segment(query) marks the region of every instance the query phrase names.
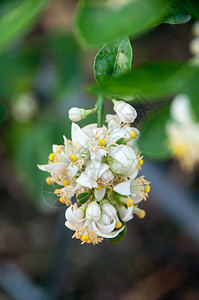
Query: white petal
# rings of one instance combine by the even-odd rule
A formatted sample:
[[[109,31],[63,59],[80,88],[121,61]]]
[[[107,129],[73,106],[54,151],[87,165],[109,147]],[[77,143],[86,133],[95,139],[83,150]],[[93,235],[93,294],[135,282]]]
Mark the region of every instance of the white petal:
[[[107,143],[114,142],[115,142],[121,138],[125,137],[126,135],[126,134],[125,130],[117,128],[118,129],[116,129],[111,133],[107,142]]]
[[[93,130],[95,129],[96,131],[97,127],[97,124],[95,123],[91,124],[88,125],[83,127],[82,130],[89,138],[93,138],[94,137]]]
[[[73,206],[71,206],[68,208],[67,209],[65,213],[66,220],[72,225],[74,225],[82,223],[85,219],[86,218],[80,219],[75,216],[75,215],[73,211]]]
[[[71,230],[77,231],[75,230],[77,230],[76,226],[71,224],[67,221],[65,222],[65,226],[69,228]]]
[[[98,179],[99,178],[103,175],[103,173],[107,171],[110,167],[108,164],[102,163],[101,163],[98,175]]]
[[[113,238],[117,236],[124,228],[126,226],[124,226],[121,228],[117,230],[115,230],[109,233],[104,233],[99,230],[98,229],[98,228],[94,222],[92,222],[93,230],[97,232],[98,235],[103,237],[106,238]]]
[[[70,163],[68,170],[68,174],[71,178],[75,177],[79,170],[78,166],[73,163]]]
[[[105,233],[109,233],[113,231],[115,227],[116,221],[113,219],[111,223],[108,225],[101,224],[100,222],[97,222],[96,226],[100,232]]]
[[[171,105],[171,115],[174,120],[181,123],[192,123],[193,121],[193,117],[192,119],[190,104],[188,96],[184,94],[179,94],[179,95],[175,97]]]
[[[130,189],[130,181],[128,180],[123,182],[122,182],[118,184],[114,187],[114,191],[120,194],[120,195],[129,196],[131,194]]]
[[[121,219],[125,222],[126,222],[132,219],[133,217],[133,213],[132,215],[133,209],[134,206],[126,208],[123,206],[119,207],[118,205],[118,209]]]
[[[99,190],[94,190],[94,195],[97,201],[101,201],[104,197],[106,192],[106,188],[102,188]]]
[[[91,160],[101,160],[101,159],[104,155],[105,157],[106,151],[103,149],[98,148],[92,152],[91,155]]]
[[[49,172],[54,172],[58,171],[56,172],[63,171],[65,168],[66,170],[67,165],[66,163],[58,162],[57,163],[53,163],[44,165],[38,165],[38,168],[41,170]]]
[[[82,172],[82,173],[76,181],[76,182],[82,186],[90,188],[97,188],[98,186],[97,182],[89,176],[86,172]]]
[[[121,151],[119,147],[110,147],[109,150],[109,156],[113,157],[114,159],[118,161],[123,165],[126,167],[130,166],[129,165],[129,163],[126,156],[122,150]]]
[[[72,141],[76,144],[81,145],[79,146],[84,146],[88,143],[89,139],[89,138],[80,128],[77,124],[73,123],[72,124],[72,134],[71,132],[72,137]]]
[[[54,144],[52,147],[53,151],[53,153],[56,152],[56,151],[58,147],[59,146]]]

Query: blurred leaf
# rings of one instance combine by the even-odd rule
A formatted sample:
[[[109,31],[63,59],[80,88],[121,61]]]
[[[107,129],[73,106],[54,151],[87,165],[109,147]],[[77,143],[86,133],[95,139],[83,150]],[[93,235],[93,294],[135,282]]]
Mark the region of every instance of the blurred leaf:
[[[181,0],[178,0],[170,5],[167,10],[168,12],[164,19],[162,21],[163,23],[176,24],[184,23],[188,22],[191,18],[191,13],[189,9],[183,4]]]
[[[123,225],[124,226],[125,226],[123,230],[114,238],[109,239],[109,241],[111,244],[115,244],[121,241],[122,241],[125,236],[127,232],[127,227],[125,223],[123,222],[122,221]]]
[[[110,43],[109,43],[102,47],[97,54],[95,58],[94,66],[94,70],[95,78],[98,84],[99,84],[108,78],[116,78],[121,76],[122,75],[131,71],[132,53],[132,48],[128,37],[124,37],[114,42]]]
[[[163,0],[126,0],[122,1],[116,0],[100,0],[96,1],[90,0],[81,0],[77,9],[75,27],[77,33],[80,39],[88,46],[98,46],[126,35],[130,35],[134,37],[151,27],[158,22],[165,13],[166,4],[171,1]]]
[[[197,0],[184,0],[184,1],[186,5],[190,10],[193,15],[194,17],[195,15],[195,18],[199,19],[199,1]]]
[[[199,68],[198,71],[196,75],[195,75],[193,79],[187,87],[185,87],[184,91],[189,97],[191,102],[191,106],[193,111],[193,114],[196,118],[199,123]]]
[[[30,30],[31,26],[33,26],[39,14],[43,11],[46,6],[51,0],[21,0],[15,1],[9,0],[0,4],[0,51],[4,50],[6,46],[10,44],[13,40],[22,35]]]
[[[170,152],[167,146],[166,142],[167,138],[165,130],[166,123],[170,118],[170,106],[166,106],[158,111],[157,115],[152,115],[147,118],[143,123],[141,127],[141,130],[142,134],[141,134],[138,142],[140,151],[144,154],[143,155],[150,159],[157,160],[164,160],[170,158]]]
[[[69,125],[69,121],[65,120],[59,118],[59,122],[52,117],[48,115],[48,119],[42,120],[35,124],[23,125],[23,126],[13,122],[11,127],[9,131],[6,135],[6,139],[8,151],[8,153],[12,158],[13,162],[15,165],[24,188],[29,195],[31,195],[36,204],[41,198],[43,186],[45,178],[49,176],[49,172],[44,172],[38,169],[37,164],[43,164],[48,163],[48,154],[52,152],[52,144],[63,144],[63,134],[70,136],[69,135],[70,128]]]
[[[135,96],[136,96],[137,92],[148,99],[163,97],[172,95],[182,90],[186,84],[188,84],[190,80],[192,80],[195,75],[197,71],[197,67],[195,66],[180,62],[172,61],[164,61],[160,62],[154,62],[143,65],[136,68],[130,73],[118,78],[112,80],[108,80],[102,83],[100,87],[95,85],[91,85],[87,90],[94,93],[102,93],[111,97]]]
[[[0,124],[6,119],[7,115],[7,111],[5,107],[0,103]]]

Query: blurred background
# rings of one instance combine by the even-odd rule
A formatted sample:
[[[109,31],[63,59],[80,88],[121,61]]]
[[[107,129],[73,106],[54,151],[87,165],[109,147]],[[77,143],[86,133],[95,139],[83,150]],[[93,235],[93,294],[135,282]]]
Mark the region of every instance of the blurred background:
[[[198,181],[199,173],[196,167],[192,173],[183,172],[177,162],[172,159],[162,162],[145,161],[142,171],[152,183],[152,190],[148,201],[141,206],[148,213],[144,220],[135,219],[128,223],[128,233],[121,243],[112,246],[107,240],[97,246],[85,245],[81,246],[79,241],[71,239],[73,233],[64,227],[65,206],[51,203],[43,194],[46,175],[37,168],[37,163],[44,164],[53,144],[62,144],[63,133],[69,138],[71,123],[66,112],[73,106],[89,108],[94,106],[96,99],[85,92],[84,84],[94,81],[93,62],[98,49],[86,49],[80,45],[72,29],[72,24],[77,1],[73,0],[53,0],[47,4],[27,27],[22,34],[0,50],[0,226],[0,300],[21,300],[104,299],[141,300],[170,299],[195,300],[199,299],[199,231],[198,216],[199,190]],[[192,31],[193,19],[185,24],[176,25],[162,24],[139,38],[132,41],[134,55],[133,67],[154,59],[172,59],[186,61],[191,57],[189,44],[193,37]],[[4,19],[19,1],[4,1],[0,1],[0,18]],[[139,124],[149,112],[140,108]],[[95,121],[93,116],[83,121],[79,122],[80,126]],[[151,108],[155,118],[158,113],[158,105]],[[107,105],[106,112],[111,112],[112,108]],[[136,108],[139,110],[139,102]]]

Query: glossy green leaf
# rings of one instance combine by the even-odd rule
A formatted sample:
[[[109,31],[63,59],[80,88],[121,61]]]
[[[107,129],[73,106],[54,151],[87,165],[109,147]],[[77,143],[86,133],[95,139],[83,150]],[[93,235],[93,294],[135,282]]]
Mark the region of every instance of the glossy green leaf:
[[[98,84],[102,83],[104,80],[114,78],[120,77],[122,75],[131,71],[132,55],[132,48],[128,37],[124,37],[114,42],[109,43],[102,47],[97,54],[95,58],[94,67],[94,72],[95,78]]]
[[[96,1],[90,0],[81,0],[78,7],[75,22],[75,29],[79,37],[86,46],[98,46],[126,35],[130,35],[134,37],[140,34],[144,31],[152,27],[159,22],[159,21],[165,14],[166,4],[171,2],[167,0],[117,0],[100,0]]]
[[[174,24],[187,23],[191,18],[191,13],[189,9],[183,4],[181,0],[174,2],[169,6],[168,6],[167,10],[167,14],[162,21],[164,23]]]
[[[142,152],[145,157],[150,159],[157,160],[164,160],[170,158],[170,152],[167,145],[167,138],[165,128],[167,122],[170,118],[170,108],[171,107],[167,106],[165,108],[159,109],[156,115],[152,115],[147,118],[143,123],[141,127],[141,130],[142,134],[141,134],[138,142],[140,151]]]
[[[121,98],[125,96],[136,96],[138,93],[147,99],[153,99],[161,97],[170,96],[177,93],[183,89],[194,77],[197,72],[197,67],[195,66],[180,62],[172,61],[164,61],[160,62],[154,62],[143,65],[136,68],[129,73],[119,78],[114,79],[105,81],[100,87],[94,85],[89,87],[88,91],[95,93],[102,93],[111,97],[117,97]]]
[[[9,0],[0,4],[0,51],[4,50],[6,46],[10,44],[14,40],[18,37],[28,32],[34,24],[36,19],[50,1],[51,0],[19,0],[11,1]]]
[[[91,193],[91,189],[88,193],[82,193],[77,196],[77,202],[81,205],[85,203],[90,197]]]

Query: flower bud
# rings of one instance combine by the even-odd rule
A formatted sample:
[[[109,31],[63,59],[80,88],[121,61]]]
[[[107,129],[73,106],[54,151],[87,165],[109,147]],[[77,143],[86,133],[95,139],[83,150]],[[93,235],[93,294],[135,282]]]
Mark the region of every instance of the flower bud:
[[[108,214],[102,213],[99,221],[101,223],[104,225],[109,225],[110,224],[110,220],[108,216],[106,215]]]
[[[74,122],[80,121],[80,120],[84,118],[84,109],[81,109],[76,107],[72,107],[69,111],[68,113],[69,115],[69,119]]]
[[[87,220],[95,222],[98,222],[100,218],[101,212],[101,210],[99,204],[98,204],[94,202],[93,202],[89,204],[87,209],[86,212],[86,216]]]
[[[133,123],[137,116],[137,113],[135,109],[129,104],[123,101],[119,101],[113,100],[114,105],[114,109],[121,121],[123,121],[125,123]]]
[[[103,203],[101,207],[103,212],[111,219],[113,219],[115,217],[117,212],[114,206],[109,203],[110,202],[106,202],[104,203]]]
[[[110,181],[114,179],[114,175],[112,171],[109,169],[103,173],[101,177],[101,180],[105,182],[105,183],[109,183]]]

